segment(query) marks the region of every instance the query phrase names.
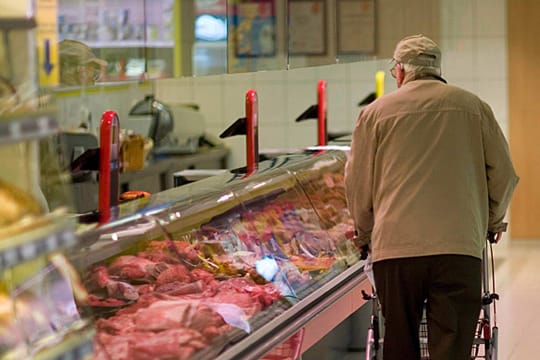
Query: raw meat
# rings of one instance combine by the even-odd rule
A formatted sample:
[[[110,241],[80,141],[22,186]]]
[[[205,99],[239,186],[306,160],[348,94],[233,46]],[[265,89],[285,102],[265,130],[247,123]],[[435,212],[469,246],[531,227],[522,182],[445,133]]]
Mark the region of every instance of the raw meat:
[[[155,291],[159,293],[176,296],[189,294],[200,293],[204,290],[204,285],[202,281],[198,281],[190,283],[186,283],[179,281],[174,281],[155,287]]]
[[[166,269],[162,272],[158,276],[155,283],[158,287],[165,284],[176,281],[188,283],[194,280],[193,279],[189,271],[185,266],[179,264],[177,265],[171,265]]]
[[[155,280],[163,270],[167,269],[168,265],[164,263],[158,263],[141,257],[128,255],[124,256],[121,256],[116,259],[109,265],[108,270],[111,275],[117,276],[121,279],[135,280],[139,282],[151,282]]]

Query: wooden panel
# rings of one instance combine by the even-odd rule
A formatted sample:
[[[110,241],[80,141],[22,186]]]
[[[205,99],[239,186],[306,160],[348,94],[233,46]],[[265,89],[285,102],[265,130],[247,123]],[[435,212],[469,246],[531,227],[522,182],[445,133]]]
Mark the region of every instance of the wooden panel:
[[[508,18],[509,108],[509,137],[512,154],[517,173],[520,177],[520,181],[511,205],[511,238],[540,238],[540,129],[539,110],[540,100],[539,91],[540,67],[539,63],[540,55],[540,26],[538,22],[540,15],[540,1],[528,0],[530,1],[508,1],[507,14]]]

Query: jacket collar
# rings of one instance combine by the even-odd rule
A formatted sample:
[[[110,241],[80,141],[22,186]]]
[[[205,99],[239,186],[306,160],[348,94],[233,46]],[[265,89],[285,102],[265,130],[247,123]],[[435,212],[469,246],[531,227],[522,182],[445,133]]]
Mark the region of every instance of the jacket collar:
[[[446,84],[447,82],[445,79],[438,75],[431,73],[419,73],[412,76],[407,76],[404,81],[403,84],[405,84],[411,81],[420,80],[437,80],[442,82]]]

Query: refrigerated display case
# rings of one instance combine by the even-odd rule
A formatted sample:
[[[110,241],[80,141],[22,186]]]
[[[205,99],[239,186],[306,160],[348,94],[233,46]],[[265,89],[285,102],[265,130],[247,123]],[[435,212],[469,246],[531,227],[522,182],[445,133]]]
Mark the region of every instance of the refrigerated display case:
[[[84,298],[85,292],[77,280],[78,275],[62,253],[76,242],[74,223],[67,215],[71,207],[69,180],[58,164],[58,155],[54,150],[52,137],[58,129],[54,113],[39,109],[40,100],[37,95],[37,49],[34,35],[36,24],[31,8],[27,12],[21,4],[21,15],[13,14],[7,18],[0,14],[0,156],[1,161],[0,176],[0,359],[55,359],[73,355],[81,357],[91,352],[93,328],[81,317],[77,309],[78,298]]]
[[[138,359],[163,358],[202,359],[263,358],[272,359],[291,358],[303,351],[362,304],[360,289],[368,286],[359,250],[354,242],[352,222],[346,208],[343,179],[344,153],[340,151],[319,151],[275,158],[260,164],[258,171],[249,177],[232,171],[158,194],[146,206],[131,215],[80,235],[78,249],[72,249],[66,256],[78,271],[89,294],[88,303],[80,309],[82,318],[92,318],[96,333],[94,359]],[[332,319],[323,324],[316,319],[327,316],[330,310]]]
[[[66,249],[76,243],[75,223],[68,215],[70,204],[70,190],[66,176],[57,165],[52,136],[56,128],[56,122],[51,114],[35,111],[0,117],[0,158],[2,162],[0,175],[0,359],[20,359],[25,358],[50,359],[67,354],[91,353],[90,341],[93,330],[77,311],[77,296],[84,296],[84,291],[77,291],[77,274],[63,255]]]

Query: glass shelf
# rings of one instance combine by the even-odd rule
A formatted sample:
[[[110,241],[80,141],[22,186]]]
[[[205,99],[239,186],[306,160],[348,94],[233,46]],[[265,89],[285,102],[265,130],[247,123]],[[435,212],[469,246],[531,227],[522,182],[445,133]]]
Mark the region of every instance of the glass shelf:
[[[142,48],[171,48],[175,45],[173,41],[141,41],[135,40],[131,41],[121,40],[114,41],[90,41],[85,43],[92,48],[135,48],[133,47]]]
[[[14,115],[0,119],[0,144],[14,143],[24,141],[51,136],[57,131],[58,127],[56,120],[51,114],[38,112],[36,113],[31,113]]]
[[[0,18],[0,30],[18,30],[31,29],[36,27],[36,22],[34,18]]]

